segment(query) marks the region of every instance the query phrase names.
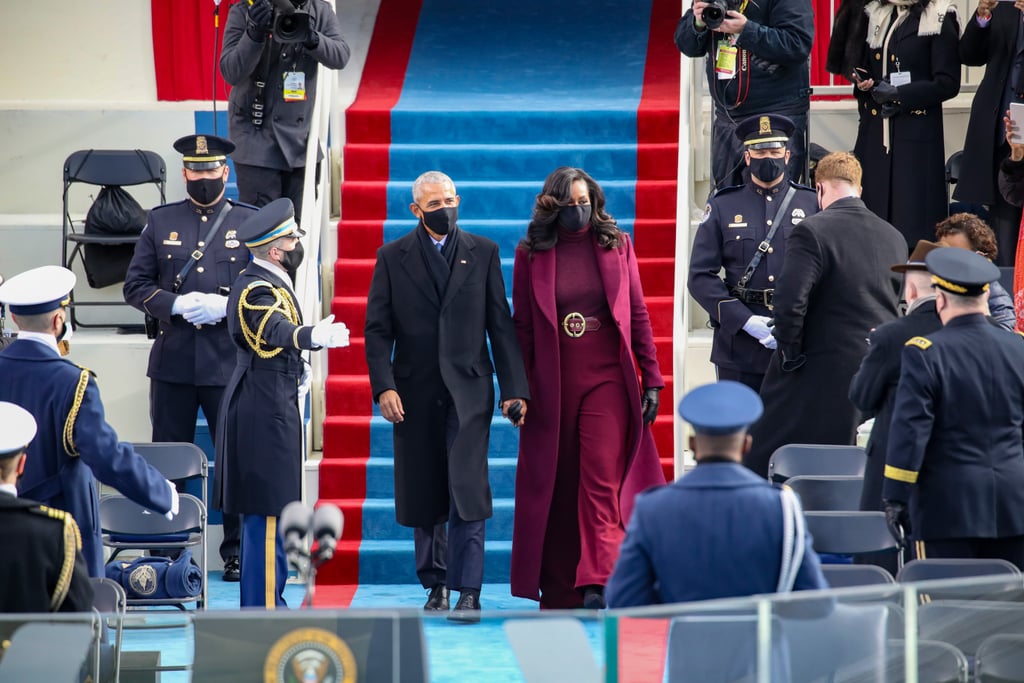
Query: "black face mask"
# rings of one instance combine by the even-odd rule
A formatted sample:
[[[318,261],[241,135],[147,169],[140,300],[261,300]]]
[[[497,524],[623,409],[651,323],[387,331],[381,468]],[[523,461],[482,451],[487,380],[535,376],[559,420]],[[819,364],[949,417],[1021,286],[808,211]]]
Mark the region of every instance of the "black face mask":
[[[304,258],[304,249],[301,241],[295,243],[294,249],[290,251],[284,251],[280,264],[289,275],[294,285],[297,272]]]
[[[422,211],[422,222],[424,226],[434,233],[440,235],[446,235],[456,226],[458,219],[458,206],[453,207],[443,207],[430,212]]]
[[[589,203],[573,206],[564,206],[559,209],[558,223],[567,230],[574,232],[578,232],[584,229],[589,225],[592,214],[592,207]]]
[[[204,205],[208,205],[214,202],[220,195],[224,189],[225,184],[222,178],[202,178],[195,180],[186,180],[186,189],[188,194],[197,204]]]
[[[785,160],[777,158],[752,158],[750,165],[751,175],[756,178],[766,183],[774,181],[785,172]]]

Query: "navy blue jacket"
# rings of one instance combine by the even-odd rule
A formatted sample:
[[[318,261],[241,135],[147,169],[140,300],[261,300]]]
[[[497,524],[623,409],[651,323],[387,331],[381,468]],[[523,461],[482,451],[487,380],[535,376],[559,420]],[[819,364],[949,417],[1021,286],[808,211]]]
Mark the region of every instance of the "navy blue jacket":
[[[249,262],[249,252],[236,236],[237,227],[255,211],[254,207],[225,200],[212,207],[200,207],[187,199],[180,202],[159,206],[150,211],[146,227],[141,235],[126,276],[123,291],[126,302],[159,320],[160,331],[151,349],[147,374],[150,378],[165,382],[201,386],[225,386],[234,367],[235,351],[224,321],[198,328],[179,315],[170,314],[173,304],[178,295],[195,292],[227,295],[233,282]],[[203,257],[191,268],[177,294],[173,292],[173,281],[208,232],[225,202],[230,202],[232,208],[223,221],[211,243],[206,245]]]
[[[129,443],[119,441],[113,428],[106,422],[98,388],[90,372],[59,356],[54,349],[31,339],[18,339],[0,353],[0,401],[14,402],[32,414],[38,425],[37,435],[29,446],[25,473],[19,481],[19,495],[70,513],[79,526],[82,536],[82,551],[91,577],[103,577],[103,562],[95,479],[116,489],[130,499],[162,514],[171,509],[171,491],[166,479],[135,452]]]
[[[904,349],[887,453],[883,494],[885,500],[909,502],[914,538],[920,540],[971,538],[1000,538],[1024,534],[1024,339],[992,324],[981,313],[958,316],[934,333],[909,340]]]
[[[637,498],[617,563],[606,587],[606,598],[609,608],[682,602],[770,593],[776,590],[781,569],[783,518],[780,491],[738,463],[711,462],[702,464],[672,484],[640,494]],[[808,533],[803,562],[796,578],[794,590],[828,588]]]
[[[773,237],[771,244],[746,286],[758,290],[775,288],[784,260],[786,239],[791,229],[805,218],[818,212],[817,197],[813,190],[793,183],[782,183],[767,191],[752,183],[721,189],[709,200],[704,218],[697,231],[690,259],[688,286],[690,294],[709,314],[714,332],[711,360],[716,366],[757,374],[766,371],[772,352],[743,330],[743,325],[751,315],[773,316],[771,311],[764,305],[744,303],[731,294],[729,288],[736,285],[770,229],[779,205],[790,186],[797,188],[781,225]],[[725,268],[724,283],[720,273]]]

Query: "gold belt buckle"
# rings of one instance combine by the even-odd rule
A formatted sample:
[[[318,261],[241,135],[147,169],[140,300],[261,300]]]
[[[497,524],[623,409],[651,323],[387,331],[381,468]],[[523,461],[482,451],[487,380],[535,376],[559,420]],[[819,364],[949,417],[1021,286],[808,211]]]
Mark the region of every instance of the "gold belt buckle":
[[[562,321],[562,325],[565,332],[569,337],[576,338],[582,337],[586,330],[586,319],[580,312],[573,312],[566,315]]]

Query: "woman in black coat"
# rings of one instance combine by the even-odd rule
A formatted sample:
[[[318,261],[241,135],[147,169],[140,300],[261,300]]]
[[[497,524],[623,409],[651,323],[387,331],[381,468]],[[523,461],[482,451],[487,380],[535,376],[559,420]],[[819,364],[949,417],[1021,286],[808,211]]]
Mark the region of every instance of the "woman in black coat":
[[[908,252],[919,240],[931,238],[936,223],[947,215],[945,187],[942,102],[955,96],[960,88],[959,30],[955,9],[947,0],[873,0],[864,7],[867,16],[866,47],[860,67],[850,77],[857,82],[855,91],[860,117],[855,153],[863,167],[863,200],[870,210],[899,229],[908,242]]]

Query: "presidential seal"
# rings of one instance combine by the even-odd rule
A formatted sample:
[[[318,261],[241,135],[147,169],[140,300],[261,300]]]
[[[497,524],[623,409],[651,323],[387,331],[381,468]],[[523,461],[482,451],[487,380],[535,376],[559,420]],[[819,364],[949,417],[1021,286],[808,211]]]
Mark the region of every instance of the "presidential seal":
[[[264,666],[264,683],[357,683],[357,668],[353,652],[340,637],[326,630],[318,628],[305,628],[289,632],[276,641],[269,651]]]
[[[155,568],[149,564],[141,564],[132,570],[129,576],[129,584],[133,592],[142,597],[148,597],[155,593],[157,589],[157,576]]]

